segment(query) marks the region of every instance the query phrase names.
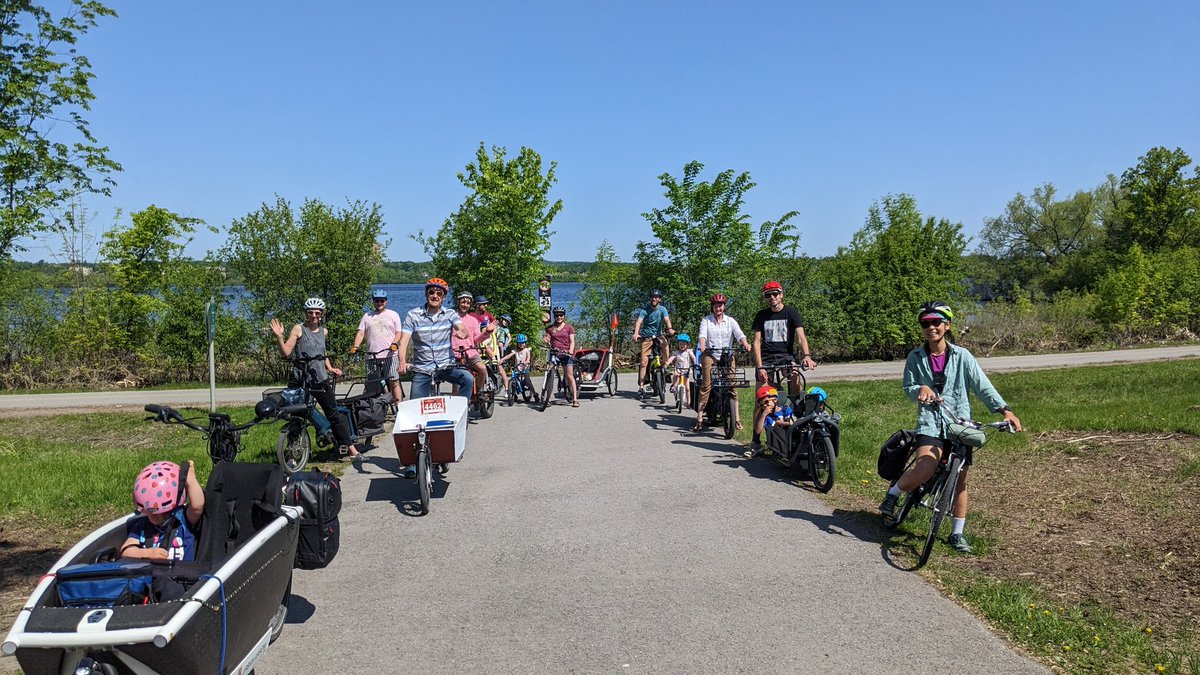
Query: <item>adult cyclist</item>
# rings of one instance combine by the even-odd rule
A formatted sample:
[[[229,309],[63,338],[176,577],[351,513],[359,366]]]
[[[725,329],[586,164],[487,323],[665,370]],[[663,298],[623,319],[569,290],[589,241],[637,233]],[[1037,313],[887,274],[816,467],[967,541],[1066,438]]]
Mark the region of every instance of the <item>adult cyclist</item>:
[[[700,351],[701,381],[698,399],[697,418],[693,432],[703,432],[703,421],[705,408],[712,391],[712,369],[717,358],[714,354],[726,350],[731,350],[734,344],[738,343],[749,352],[751,348],[744,333],[736,319],[725,314],[727,297],[724,293],[716,293],[710,297],[711,313],[701,320],[698,341]],[[733,387],[732,392],[734,402],[733,411],[736,429],[743,429],[737,402],[737,390]],[[735,365],[730,353],[729,366],[731,372]]]
[[[756,370],[756,380],[761,385],[767,383],[767,366],[800,365],[807,369],[814,369],[817,365],[811,357],[801,315],[796,309],[785,305],[782,285],[777,281],[768,281],[762,288],[763,297],[767,303],[767,307],[759,311],[753,319],[752,328],[754,336],[752,351]],[[788,397],[794,397],[801,388],[799,372],[791,372],[789,376]],[[751,452],[754,456],[761,451],[761,436],[756,433],[752,439]],[[761,428],[760,412],[756,410],[755,429]],[[798,342],[802,356],[798,363],[795,353],[795,346]]]
[[[918,310],[918,318],[925,342],[907,355],[902,387],[909,398],[919,403],[916,433],[916,461],[891,488],[879,508],[886,522],[894,519],[900,493],[918,488],[932,476],[945,448],[940,436],[939,411],[928,405],[949,398],[953,414],[959,417],[971,419],[968,389],[993,412],[1002,413],[1018,432],[1022,430],[1021,423],[991,383],[973,355],[964,348],[950,344],[953,311],[944,302],[927,302]],[[947,543],[958,552],[970,553],[972,549],[964,534],[969,501],[967,486],[968,469],[972,462],[972,454],[969,449],[957,484],[952,516],[952,532]]]
[[[660,351],[664,356],[669,352],[664,338],[675,333],[671,323],[669,313],[662,304],[662,294],[657,288],[651,291],[648,305],[638,311],[633,330],[633,340],[640,343],[639,379],[638,394],[639,398],[645,394],[645,382],[649,359],[653,344],[656,340],[660,346]]]
[[[357,330],[350,352],[355,354],[365,338],[372,353],[377,359],[380,352],[387,352],[382,358],[388,360],[384,372],[384,378],[390,389],[394,401],[398,402],[403,400],[403,392],[399,383],[396,356],[389,350],[392,345],[400,342],[402,318],[393,310],[387,308],[388,296],[385,290],[378,288],[372,292],[373,311],[364,313]]]
[[[435,277],[428,280],[425,285],[426,303],[407,312],[402,322],[400,341],[398,347],[398,371],[402,374],[413,372],[410,394],[413,399],[429,397],[435,375],[441,370],[443,379],[457,385],[459,392],[471,392],[474,381],[470,371],[457,365],[451,350],[451,337],[468,338],[468,334],[464,324],[456,312],[442,305],[450,287],[444,280]],[[404,470],[405,477],[412,478],[416,476],[415,467],[409,465]],[[410,342],[413,348],[412,361],[407,357]],[[446,465],[439,465],[439,470],[445,473]]]

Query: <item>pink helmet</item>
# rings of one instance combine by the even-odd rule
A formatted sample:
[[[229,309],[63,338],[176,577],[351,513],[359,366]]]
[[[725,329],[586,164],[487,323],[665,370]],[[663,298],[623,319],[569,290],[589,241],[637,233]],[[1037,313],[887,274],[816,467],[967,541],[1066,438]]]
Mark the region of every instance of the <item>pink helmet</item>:
[[[168,461],[161,461],[150,464],[141,471],[134,483],[133,500],[140,513],[163,514],[168,513],[180,505],[181,479],[181,470],[179,465]]]

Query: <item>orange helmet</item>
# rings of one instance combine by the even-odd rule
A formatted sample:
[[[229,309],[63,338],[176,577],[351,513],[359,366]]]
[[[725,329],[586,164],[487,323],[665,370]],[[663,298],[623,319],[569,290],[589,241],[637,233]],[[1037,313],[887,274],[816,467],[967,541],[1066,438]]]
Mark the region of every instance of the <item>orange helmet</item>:
[[[437,277],[429,278],[425,285],[425,289],[427,290],[432,287],[440,288],[444,293],[448,293],[449,289],[448,283],[444,280]]]
[[[710,299],[710,304],[722,304],[727,303],[727,296],[722,293],[717,293],[712,295]]]
[[[756,400],[760,401],[766,398],[776,396],[778,395],[778,391],[769,385],[765,385],[757,389]]]

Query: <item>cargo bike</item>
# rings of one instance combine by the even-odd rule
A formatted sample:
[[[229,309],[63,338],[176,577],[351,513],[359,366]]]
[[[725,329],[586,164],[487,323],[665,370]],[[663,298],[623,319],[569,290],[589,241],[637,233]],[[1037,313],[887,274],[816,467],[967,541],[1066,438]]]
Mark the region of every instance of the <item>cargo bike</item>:
[[[405,466],[415,465],[419,492],[419,513],[423,516],[429,512],[431,494],[434,481],[434,465],[437,465],[439,475],[445,473],[447,464],[460,461],[465,450],[468,415],[468,399],[461,396],[436,395],[423,398],[406,400],[397,406],[393,437],[400,463]]]
[[[731,349],[710,350],[714,358],[714,362],[711,368],[712,389],[704,410],[706,424],[722,427],[724,438],[731,440],[736,431],[736,410],[737,400],[734,394],[736,389],[750,386],[745,368],[734,367],[733,353]],[[696,365],[691,379],[689,396],[690,408],[695,412],[698,407],[702,373],[700,365]]]
[[[800,371],[801,391],[787,403],[792,408],[794,420],[785,425],[777,424],[767,429],[767,446],[774,460],[789,470],[796,479],[812,482],[818,491],[825,493],[831,491],[836,478],[836,466],[840,445],[840,426],[841,416],[829,406],[826,392],[822,389],[814,387],[806,392],[807,381]]]

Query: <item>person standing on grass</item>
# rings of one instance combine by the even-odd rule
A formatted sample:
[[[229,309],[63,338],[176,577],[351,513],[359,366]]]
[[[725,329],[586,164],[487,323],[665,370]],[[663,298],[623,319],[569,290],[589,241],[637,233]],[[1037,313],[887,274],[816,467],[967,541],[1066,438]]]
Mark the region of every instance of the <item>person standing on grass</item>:
[[[382,289],[375,289],[372,294],[374,310],[364,314],[358,327],[350,353],[355,354],[365,338],[373,358],[386,359],[387,363],[384,369],[383,376],[389,387],[394,401],[399,402],[405,399],[400,385],[395,352],[392,347],[400,342],[402,322],[397,312],[387,308],[387,292]],[[380,358],[379,352],[387,352]]]
[[[272,318],[270,324],[271,330],[275,334],[278,348],[286,359],[295,351],[302,357],[326,355],[324,359],[310,361],[304,366],[308,369],[311,395],[321,407],[330,424],[336,443],[347,450],[348,458],[355,461],[363,457],[353,442],[346,419],[337,409],[334,379],[342,375],[342,371],[333,366],[327,354],[328,329],[321,324],[326,304],[322,299],[313,297],[305,301],[305,323],[294,325],[285,339],[283,324],[276,318]]]
[[[956,417],[971,419],[968,391],[972,391],[992,412],[1001,413],[1017,432],[1022,430],[1021,423],[994,387],[972,354],[964,348],[950,344],[953,313],[949,306],[941,302],[927,302],[919,309],[918,316],[925,342],[908,354],[903,377],[903,388],[909,398],[919,403],[916,433],[916,461],[890,489],[879,508],[886,525],[894,522],[900,493],[914,490],[932,477],[945,448],[940,436],[939,411],[928,405],[945,399]],[[969,447],[957,485],[952,516],[952,533],[947,543],[958,552],[970,553],[972,549],[964,534],[969,498],[967,487],[968,469],[972,462],[972,453]]]

